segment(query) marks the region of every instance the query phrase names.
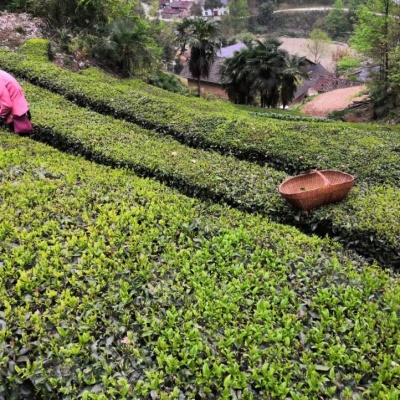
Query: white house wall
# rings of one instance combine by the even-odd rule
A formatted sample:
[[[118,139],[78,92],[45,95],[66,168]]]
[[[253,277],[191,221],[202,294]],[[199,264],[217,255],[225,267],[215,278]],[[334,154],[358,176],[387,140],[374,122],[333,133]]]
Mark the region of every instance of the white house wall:
[[[214,12],[217,11],[218,13],[217,17],[218,16],[220,16],[229,14],[229,8],[227,7],[223,7],[212,9],[204,9],[202,6],[202,16],[208,17],[212,17]]]

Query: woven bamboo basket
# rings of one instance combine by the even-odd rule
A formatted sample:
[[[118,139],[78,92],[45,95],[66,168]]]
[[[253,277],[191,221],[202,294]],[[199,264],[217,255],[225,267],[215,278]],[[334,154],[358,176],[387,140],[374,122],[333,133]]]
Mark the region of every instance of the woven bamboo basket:
[[[284,181],[279,187],[279,192],[289,203],[298,208],[304,210],[309,210],[316,207],[330,203],[342,201],[347,195],[354,184],[354,176],[337,170],[311,170],[309,173],[295,176]]]

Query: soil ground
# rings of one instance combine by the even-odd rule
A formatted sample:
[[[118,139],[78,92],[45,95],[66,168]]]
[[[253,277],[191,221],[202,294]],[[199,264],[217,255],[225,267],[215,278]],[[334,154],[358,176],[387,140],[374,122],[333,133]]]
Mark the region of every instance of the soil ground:
[[[26,39],[42,37],[44,36],[45,24],[40,18],[33,18],[27,14],[17,14],[6,12],[0,12],[0,45],[12,49],[16,48]]]
[[[279,38],[282,42],[281,48],[289,52],[290,54],[305,57],[314,62],[314,57],[309,48],[312,44],[312,40],[303,38],[297,38],[281,37]],[[336,52],[349,51],[349,47],[347,44],[339,42],[334,42],[326,45],[326,49],[321,56],[319,62],[330,72],[334,72],[336,63],[333,61],[332,57]]]
[[[326,117],[330,112],[342,110],[355,101],[359,101],[368,98],[368,95],[360,95],[360,93],[366,89],[366,85],[352,87],[351,88],[339,89],[318,95],[303,106],[301,111],[305,114],[316,117]]]

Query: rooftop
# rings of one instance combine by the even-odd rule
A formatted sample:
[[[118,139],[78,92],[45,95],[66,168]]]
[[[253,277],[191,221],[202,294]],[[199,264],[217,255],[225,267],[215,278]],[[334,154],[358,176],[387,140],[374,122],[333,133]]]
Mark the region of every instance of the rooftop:
[[[224,58],[228,58],[233,56],[236,51],[240,51],[240,50],[248,47],[243,43],[242,42],[229,46],[221,48],[217,54],[218,57]]]

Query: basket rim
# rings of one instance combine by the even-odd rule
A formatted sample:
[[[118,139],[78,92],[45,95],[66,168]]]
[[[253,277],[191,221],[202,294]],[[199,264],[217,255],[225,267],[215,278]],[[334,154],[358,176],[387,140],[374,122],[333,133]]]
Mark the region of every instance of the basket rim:
[[[279,193],[282,195],[289,195],[303,193],[310,193],[321,190],[321,188],[334,188],[344,184],[354,183],[354,176],[348,173],[338,170],[332,169],[327,170],[317,170],[321,173],[330,172],[349,178],[342,182],[329,184],[329,186],[325,186],[321,185],[322,186],[304,191],[300,191],[302,190],[288,192],[283,190],[283,188],[289,181],[298,180],[305,176],[309,176],[313,174],[318,174],[314,171],[311,171],[308,173],[296,175],[288,178],[283,181],[279,186]]]

